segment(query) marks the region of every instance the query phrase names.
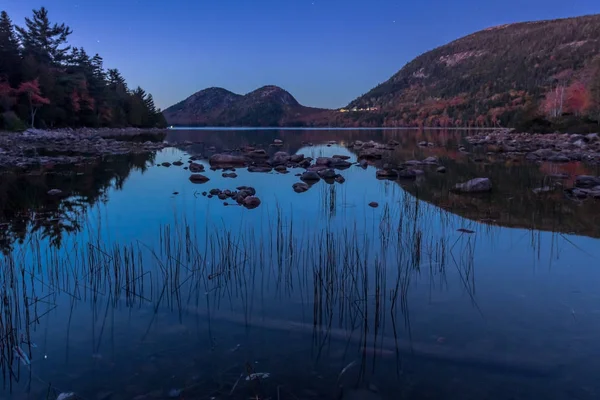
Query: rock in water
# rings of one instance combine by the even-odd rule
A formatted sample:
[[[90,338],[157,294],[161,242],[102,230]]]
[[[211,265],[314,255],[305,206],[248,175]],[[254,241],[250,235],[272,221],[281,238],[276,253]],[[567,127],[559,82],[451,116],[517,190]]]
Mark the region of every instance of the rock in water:
[[[244,206],[249,209],[253,209],[257,207],[261,204],[261,202],[259,198],[254,196],[249,196],[245,198],[244,197],[243,204]]]
[[[209,178],[201,174],[192,174],[191,176],[190,174],[189,180],[193,183],[204,183],[210,180]]]
[[[337,175],[333,169],[328,169],[330,168],[318,171],[318,175],[323,179],[334,179],[336,176]]]
[[[293,184],[293,190],[297,193],[302,193],[308,191],[310,187],[308,184],[302,182],[298,182],[298,183]]]
[[[230,172],[232,173],[224,173],[223,172],[222,177],[227,178],[236,178],[237,176],[238,175],[234,172]]]
[[[581,188],[592,188],[600,185],[600,177],[591,176],[587,175],[580,175],[576,177],[575,186]]]
[[[245,165],[246,161],[245,157],[241,156],[237,156],[228,154],[215,154],[210,157],[209,162],[212,165],[224,164],[233,165]]]
[[[316,182],[320,180],[320,179],[319,175],[316,172],[308,171],[302,174],[300,178],[302,181],[309,182]]]
[[[192,162],[189,166],[189,170],[194,173],[203,172],[204,172],[204,165],[197,163]]]
[[[376,202],[371,202],[370,201],[369,206],[373,208],[376,208],[380,205]]]
[[[459,193],[477,193],[488,192],[492,190],[492,181],[488,178],[476,178],[463,183],[456,184],[453,190]]]
[[[48,191],[47,194],[51,196],[59,196],[63,194],[62,190],[58,189],[52,189]]]
[[[250,196],[254,196],[256,193],[256,192],[255,188],[247,186],[240,186],[236,188],[239,191],[243,191],[249,193]]]
[[[180,161],[177,161],[173,162],[173,165],[176,166],[182,166],[183,164],[184,163]]]
[[[164,167],[170,167],[171,165],[172,164],[168,162],[164,162],[160,164]]]
[[[382,169],[376,171],[376,176],[377,178],[388,179],[394,179],[398,177],[398,171],[395,169]]]
[[[444,173],[446,172],[446,168],[443,166],[438,167],[436,170],[438,173]]]

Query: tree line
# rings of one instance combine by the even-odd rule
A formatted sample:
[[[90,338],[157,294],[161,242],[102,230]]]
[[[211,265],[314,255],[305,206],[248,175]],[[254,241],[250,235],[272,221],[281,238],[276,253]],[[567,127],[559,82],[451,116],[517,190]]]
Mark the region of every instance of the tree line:
[[[166,127],[166,122],[160,110],[155,105],[152,95],[140,88],[130,89],[118,69],[105,69],[102,58],[97,54],[90,57],[83,48],[70,47],[67,40],[73,32],[66,24],[50,23],[47,9],[43,7],[33,11],[32,18],[25,18],[25,26],[15,26],[6,11],[0,12],[0,129],[21,130],[28,126],[42,128],[77,127]]]

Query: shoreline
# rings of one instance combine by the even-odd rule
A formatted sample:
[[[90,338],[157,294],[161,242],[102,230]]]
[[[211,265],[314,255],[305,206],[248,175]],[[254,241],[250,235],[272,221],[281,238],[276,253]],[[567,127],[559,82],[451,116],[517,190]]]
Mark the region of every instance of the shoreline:
[[[483,132],[465,137],[468,143],[476,148],[481,147],[490,154],[494,154],[505,159],[511,159],[524,157],[527,161],[538,162],[544,161],[558,163],[564,163],[574,161],[579,161],[595,165],[600,164],[600,136],[597,132],[584,135],[580,134],[556,133],[549,134],[531,133],[519,133],[508,130],[500,130],[493,132]]]
[[[47,166],[75,164],[110,155],[132,154],[150,152],[163,149],[168,146],[163,141],[167,133],[167,129],[149,128],[81,128],[77,129],[66,128],[52,130],[30,129],[20,132],[12,132],[0,131],[0,169],[43,167]]]

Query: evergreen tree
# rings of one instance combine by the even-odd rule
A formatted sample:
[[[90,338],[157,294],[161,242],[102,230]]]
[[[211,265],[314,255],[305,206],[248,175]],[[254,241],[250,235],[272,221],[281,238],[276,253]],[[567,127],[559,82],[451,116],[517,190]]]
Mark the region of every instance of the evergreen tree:
[[[46,64],[59,64],[66,60],[70,47],[66,45],[68,37],[72,32],[70,28],[64,24],[50,24],[48,16],[48,10],[43,7],[38,10],[33,10],[33,19],[25,18],[26,28],[18,27],[17,28],[25,54],[31,54],[36,58],[38,62]]]
[[[6,80],[13,84],[16,84],[19,78],[21,64],[17,38],[12,21],[11,20],[6,12],[2,11],[0,14],[0,80]]]

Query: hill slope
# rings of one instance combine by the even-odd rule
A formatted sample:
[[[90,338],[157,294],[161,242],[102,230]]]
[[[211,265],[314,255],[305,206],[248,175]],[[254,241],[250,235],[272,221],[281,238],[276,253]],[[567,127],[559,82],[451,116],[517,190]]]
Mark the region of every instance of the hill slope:
[[[412,126],[417,125],[438,126],[467,125],[492,126],[499,125],[510,126],[520,123],[525,119],[556,118],[566,114],[580,117],[585,114],[596,115],[592,102],[594,95],[600,102],[600,14],[559,20],[519,23],[493,27],[467,36],[423,54],[410,62],[388,80],[350,103],[348,108],[364,109],[376,106],[377,111],[350,112],[336,117],[339,125],[363,125]]]
[[[302,126],[315,115],[329,112],[326,110],[303,106],[288,92],[276,86],[264,86],[243,96],[233,93],[221,88],[209,88],[196,93],[185,100],[166,109],[163,113],[169,125],[192,126]]]

